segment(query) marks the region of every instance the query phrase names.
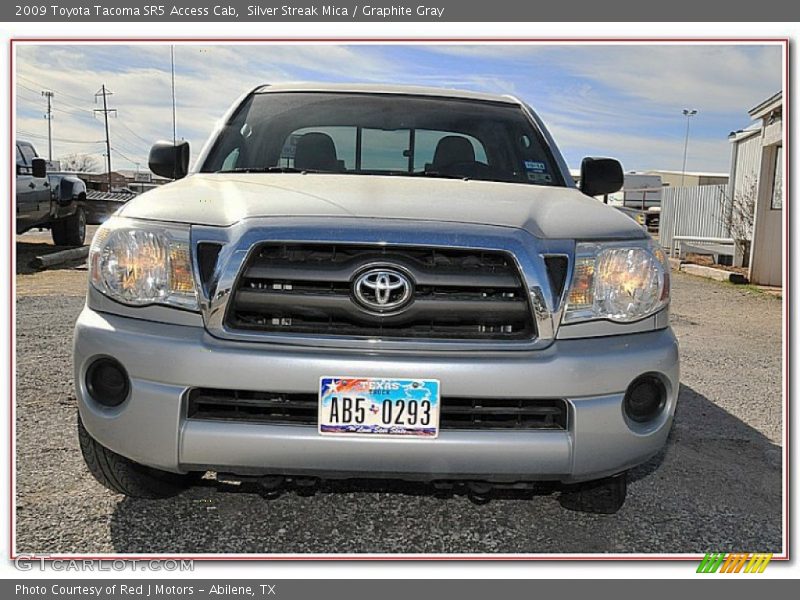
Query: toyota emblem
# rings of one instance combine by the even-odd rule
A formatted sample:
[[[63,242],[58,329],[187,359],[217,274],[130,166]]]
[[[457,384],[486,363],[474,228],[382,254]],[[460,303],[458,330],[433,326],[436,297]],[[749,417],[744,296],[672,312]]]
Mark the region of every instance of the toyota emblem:
[[[353,289],[356,300],[364,307],[372,311],[382,313],[400,309],[409,303],[412,297],[413,287],[409,278],[397,269],[381,267],[368,270],[359,275],[354,283]]]

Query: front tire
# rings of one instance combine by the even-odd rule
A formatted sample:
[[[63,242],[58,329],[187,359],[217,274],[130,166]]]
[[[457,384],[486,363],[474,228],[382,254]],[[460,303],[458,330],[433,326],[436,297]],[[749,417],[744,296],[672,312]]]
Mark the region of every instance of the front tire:
[[[135,498],[152,499],[162,499],[177,495],[191,484],[191,476],[172,473],[144,466],[117,454],[98,443],[86,430],[79,415],[77,425],[80,445],[84,460],[89,471],[96,480],[111,491]]]
[[[59,246],[81,246],[84,244],[86,235],[86,218],[84,209],[78,206],[75,213],[69,217],[53,223],[51,232],[54,243]]]

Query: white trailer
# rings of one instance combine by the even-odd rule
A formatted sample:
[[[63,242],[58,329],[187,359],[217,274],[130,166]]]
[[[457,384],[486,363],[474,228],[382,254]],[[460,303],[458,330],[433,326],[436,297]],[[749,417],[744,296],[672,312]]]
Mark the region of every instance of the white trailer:
[[[657,175],[643,175],[630,173],[624,175],[623,194],[623,205],[628,207],[646,211],[651,208],[660,207],[661,203],[663,186],[661,176]]]
[[[663,186],[661,176],[657,175],[646,175],[629,173],[624,175],[624,182],[622,191],[623,197],[622,203],[624,207],[640,211],[643,215],[643,219],[649,231],[657,231],[659,226],[662,195]]]

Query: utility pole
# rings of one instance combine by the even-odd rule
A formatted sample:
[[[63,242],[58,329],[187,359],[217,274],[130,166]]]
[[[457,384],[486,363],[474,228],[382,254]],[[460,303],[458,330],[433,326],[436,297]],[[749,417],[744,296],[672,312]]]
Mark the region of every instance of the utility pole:
[[[109,131],[108,116],[111,112],[115,117],[117,112],[116,109],[109,109],[107,103],[107,96],[114,95],[103,84],[100,89],[95,95],[95,102],[98,96],[102,96],[103,104],[103,109],[94,109],[95,113],[101,112],[104,116],[105,124],[106,147],[107,161],[107,172],[108,190],[110,193],[112,185],[111,164],[111,151]]]
[[[175,71],[174,48],[174,44],[170,46],[171,64],[171,82],[172,104],[173,137],[173,146],[176,145],[176,107],[175,84]]]
[[[45,116],[48,122],[48,160],[52,162],[52,128],[51,124],[52,120],[52,108],[51,101],[54,96],[53,91],[45,90],[40,93],[46,98],[47,104],[47,113]]]
[[[687,157],[688,145],[689,137],[690,119],[698,113],[698,110],[694,109],[683,109],[682,113],[686,118],[686,126],[684,147],[683,158],[683,162],[681,178],[681,187],[683,187],[685,178]]]

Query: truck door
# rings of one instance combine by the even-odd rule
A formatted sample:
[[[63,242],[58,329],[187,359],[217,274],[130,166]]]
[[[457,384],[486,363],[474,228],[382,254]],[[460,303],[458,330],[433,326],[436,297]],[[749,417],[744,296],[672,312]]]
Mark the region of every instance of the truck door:
[[[16,147],[16,221],[17,233],[23,232],[32,226],[35,216],[38,211],[38,202],[35,191],[36,185],[33,180],[31,168],[26,162],[18,144]]]
[[[23,231],[49,220],[51,205],[51,194],[50,187],[47,177],[39,178],[33,176],[32,167],[32,160],[37,157],[33,146],[25,142],[17,143],[16,154],[17,176],[17,229]]]

